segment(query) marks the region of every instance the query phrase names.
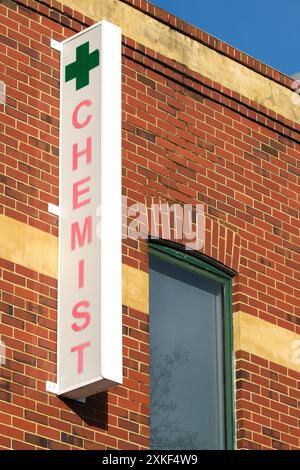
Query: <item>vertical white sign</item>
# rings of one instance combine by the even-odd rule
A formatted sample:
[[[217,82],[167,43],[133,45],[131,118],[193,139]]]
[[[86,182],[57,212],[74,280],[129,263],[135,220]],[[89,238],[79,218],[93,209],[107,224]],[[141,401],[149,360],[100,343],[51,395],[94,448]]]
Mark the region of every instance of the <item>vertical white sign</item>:
[[[61,61],[60,125],[60,188],[58,326],[58,394],[71,398],[79,399],[106,389],[111,386],[122,382],[122,320],[121,263],[121,29],[105,20],[62,42]]]

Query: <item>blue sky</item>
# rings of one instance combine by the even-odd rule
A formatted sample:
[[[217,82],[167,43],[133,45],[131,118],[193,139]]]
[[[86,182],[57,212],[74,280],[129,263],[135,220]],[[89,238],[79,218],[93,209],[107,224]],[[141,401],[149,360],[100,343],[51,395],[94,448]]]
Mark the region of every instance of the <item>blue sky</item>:
[[[263,62],[288,75],[295,73],[300,71],[300,0],[250,0],[246,1],[240,0],[150,0],[151,2],[220,39],[232,45]]]

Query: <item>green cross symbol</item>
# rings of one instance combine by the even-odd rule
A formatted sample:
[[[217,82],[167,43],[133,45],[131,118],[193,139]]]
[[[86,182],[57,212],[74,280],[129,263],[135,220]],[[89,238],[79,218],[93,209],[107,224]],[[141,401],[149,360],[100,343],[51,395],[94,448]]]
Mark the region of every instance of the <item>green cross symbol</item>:
[[[76,91],[88,85],[89,83],[89,74],[90,70],[91,70],[99,65],[99,49],[94,50],[92,53],[89,53],[89,41],[76,48],[76,61],[70,64],[65,67],[65,81],[67,82],[75,78],[76,80]]]

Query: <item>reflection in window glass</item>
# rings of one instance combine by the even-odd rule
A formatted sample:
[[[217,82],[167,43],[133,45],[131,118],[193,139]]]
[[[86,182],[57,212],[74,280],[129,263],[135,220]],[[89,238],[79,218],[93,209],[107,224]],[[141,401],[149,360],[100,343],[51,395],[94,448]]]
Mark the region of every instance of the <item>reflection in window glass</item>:
[[[150,335],[151,375],[151,448],[159,450],[168,449],[224,449],[224,413],[222,319],[222,287],[216,282],[184,268],[163,260],[155,255],[150,257]]]

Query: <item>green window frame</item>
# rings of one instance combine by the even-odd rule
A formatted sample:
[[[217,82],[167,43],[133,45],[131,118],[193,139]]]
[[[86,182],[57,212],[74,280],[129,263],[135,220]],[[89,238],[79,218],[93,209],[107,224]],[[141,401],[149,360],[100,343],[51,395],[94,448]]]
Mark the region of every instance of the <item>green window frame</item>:
[[[189,270],[214,281],[218,282],[223,288],[224,310],[223,334],[224,380],[224,391],[225,395],[224,399],[225,421],[224,425],[225,429],[225,438],[226,450],[234,450],[235,446],[235,420],[233,374],[233,364],[234,360],[233,341],[232,302],[232,279],[236,272],[207,257],[198,253],[192,251],[188,253],[182,246],[172,242],[165,242],[161,240],[149,240],[149,255],[154,255],[174,264]]]

